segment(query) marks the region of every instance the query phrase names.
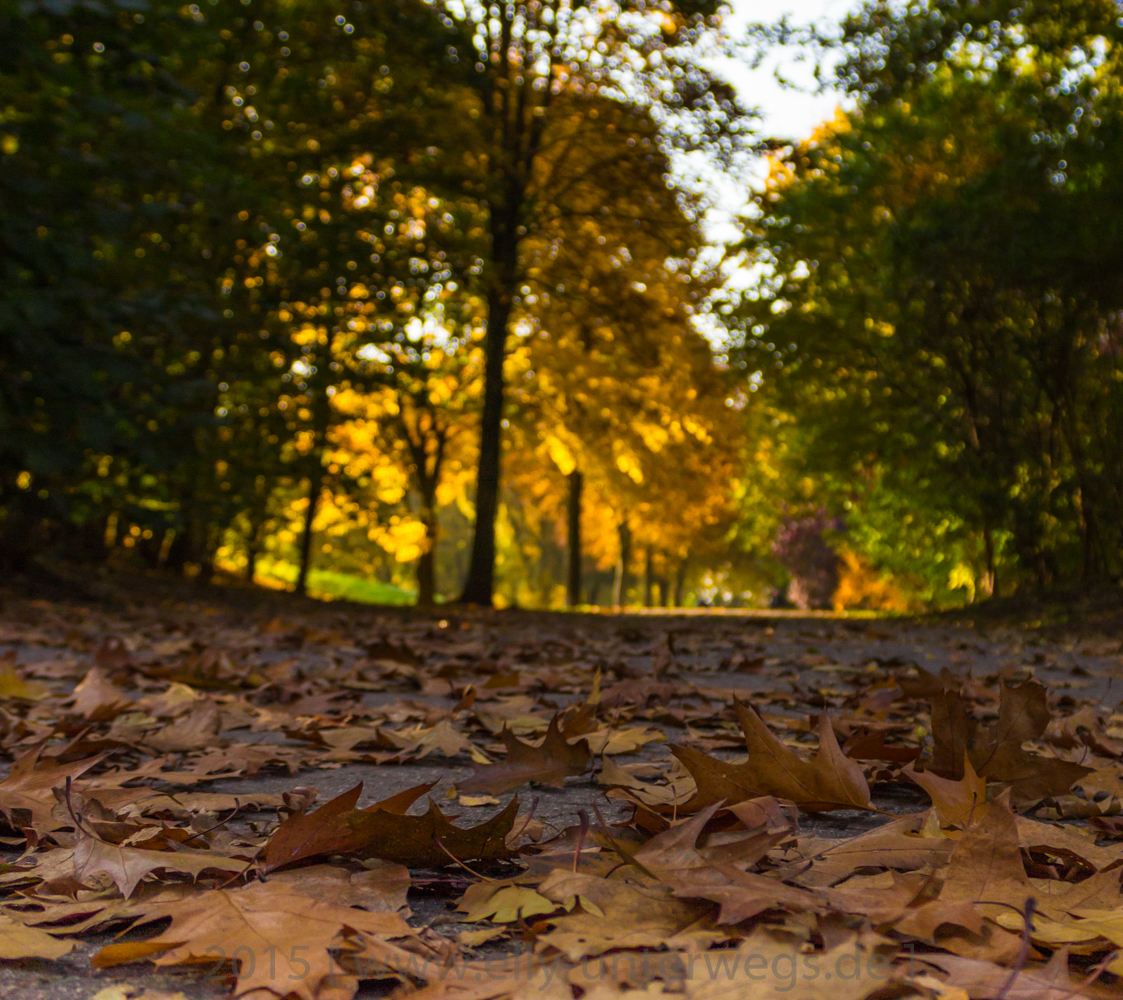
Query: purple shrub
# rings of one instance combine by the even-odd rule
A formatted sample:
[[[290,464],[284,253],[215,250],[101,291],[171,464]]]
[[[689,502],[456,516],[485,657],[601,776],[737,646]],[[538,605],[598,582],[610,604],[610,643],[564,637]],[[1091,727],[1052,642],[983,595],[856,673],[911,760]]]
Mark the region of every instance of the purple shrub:
[[[803,517],[788,517],[781,524],[772,545],[772,551],[791,575],[786,597],[794,606],[803,610],[830,608],[833,595],[838,583],[839,558],[823,537],[826,531],[841,531],[844,527],[843,519],[830,517],[822,507],[814,513]]]

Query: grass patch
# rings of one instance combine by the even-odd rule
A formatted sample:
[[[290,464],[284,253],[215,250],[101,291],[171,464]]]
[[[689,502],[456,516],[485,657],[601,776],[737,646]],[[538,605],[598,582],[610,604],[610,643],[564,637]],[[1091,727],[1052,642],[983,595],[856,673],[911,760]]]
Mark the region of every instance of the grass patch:
[[[307,588],[309,596],[331,599],[340,599],[370,604],[403,606],[414,604],[416,593],[383,582],[329,570],[312,569],[309,574]],[[294,585],[298,575],[298,566],[287,562],[260,560],[255,577],[256,581],[266,586]]]

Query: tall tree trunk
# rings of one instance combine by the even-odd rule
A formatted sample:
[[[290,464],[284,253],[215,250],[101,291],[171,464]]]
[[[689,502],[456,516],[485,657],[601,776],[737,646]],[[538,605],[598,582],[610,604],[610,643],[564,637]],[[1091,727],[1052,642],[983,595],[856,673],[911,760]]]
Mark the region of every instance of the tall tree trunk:
[[[646,549],[646,554],[644,572],[644,580],[643,603],[644,607],[650,608],[652,605],[652,601],[654,578],[654,554],[652,545],[648,545]]]
[[[573,470],[568,477],[569,484],[568,523],[567,545],[568,553],[567,606],[575,607],[581,604],[582,549],[581,540],[581,510],[583,478],[579,471]]]
[[[426,530],[426,547],[419,558],[417,568],[418,591],[417,605],[421,607],[431,607],[435,602],[436,593],[435,560],[439,529],[435,508],[435,483],[423,485],[421,518]]]
[[[998,588],[995,565],[996,561],[993,534],[988,524],[984,529],[984,539],[986,570],[982,587],[985,597],[998,597]]]
[[[689,560],[689,556],[686,556],[680,561],[676,572],[673,602],[674,607],[682,607],[684,589]]]
[[[295,586],[295,593],[302,595],[306,593],[307,581],[310,569],[313,528],[313,523],[322,488],[322,474],[318,471],[310,477],[310,483],[308,495],[308,503],[305,515],[300,551],[300,560],[298,576]]]
[[[246,557],[247,561],[245,575],[246,581],[252,585],[254,581],[256,572],[256,564],[260,553],[265,516],[263,511],[252,511],[250,515],[250,528],[246,540]]]
[[[504,392],[503,373],[508,327],[512,303],[510,285],[501,281],[489,294],[489,308],[485,345],[486,353],[484,398],[480,431],[480,447],[477,482],[476,509],[471,559],[466,583],[459,601],[491,606],[494,582],[495,528],[499,497],[502,419]]]
[[[618,527],[620,547],[613,588],[613,605],[618,608],[622,607],[627,598],[628,582],[628,568],[631,557],[631,532],[626,520],[623,520]]]

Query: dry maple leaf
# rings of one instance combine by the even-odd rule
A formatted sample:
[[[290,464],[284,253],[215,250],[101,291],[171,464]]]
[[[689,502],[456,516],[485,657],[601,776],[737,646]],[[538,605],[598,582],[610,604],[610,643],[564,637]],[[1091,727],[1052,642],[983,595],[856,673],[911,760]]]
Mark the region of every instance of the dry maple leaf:
[[[795,802],[800,808],[809,812],[869,808],[870,791],[860,766],[841,752],[828,716],[824,712],[820,717],[819,727],[820,745],[814,759],[805,760],[779,740],[752,709],[738,702],[734,707],[746,740],[749,757],[744,764],[731,764],[685,746],[672,746],[672,751],[695,778],[698,792],[678,811],[694,812],[720,801],[732,803],[769,795]]]
[[[300,812],[291,815],[283,821],[266,846],[264,857],[264,871],[268,873],[282,867],[323,854],[346,853],[358,850],[361,844],[350,821],[353,816],[368,812],[382,812],[392,815],[400,815],[422,795],[429,791],[436,782],[413,787],[359,812],[355,808],[363,788],[361,783],[328,802],[311,814]]]
[[[161,753],[180,753],[201,750],[210,750],[226,746],[226,741],[220,738],[222,723],[220,712],[216,703],[211,698],[203,698],[196,702],[188,713],[176,722],[145,734],[142,741],[146,748]]]
[[[131,701],[124,691],[114,685],[105,670],[98,666],[93,666],[73,691],[73,711],[91,721],[103,721],[114,718]]]
[[[581,902],[571,913],[548,920],[555,929],[538,937],[540,943],[557,949],[570,962],[618,948],[703,948],[726,937],[724,932],[707,925],[706,916],[713,909],[708,904],[675,899],[667,888],[652,880],[600,878],[557,869],[538,886],[540,896],[563,906]]]
[[[103,968],[156,955],[155,964],[165,966],[187,962],[236,963],[238,979],[235,995],[265,989],[278,996],[293,994],[305,1000],[315,1000],[325,980],[335,971],[331,949],[347,948],[346,931],[361,931],[381,937],[399,937],[415,933],[397,913],[374,913],[308,897],[271,883],[256,883],[240,889],[207,891],[173,902],[148,907],[136,927],[171,917],[171,923],[153,939],[107,945],[91,960],[96,968]]]
[[[732,831],[709,839],[716,841],[710,846],[699,846],[699,840],[709,822],[723,804],[715,803],[689,819],[675,824],[650,839],[628,859],[672,888],[697,882],[702,870],[722,865],[744,869],[760,860],[775,846],[792,837],[792,823],[763,825],[754,829]],[[783,816],[774,799],[759,803],[762,816]]]
[[[1009,792],[1005,793],[993,802],[983,818],[968,828],[956,843],[948,862],[939,899],[945,902],[968,901],[975,903],[985,915],[997,914],[1007,907],[1023,911],[1027,900],[1037,894],[1024,870],[1015,817],[1009,806]]]
[[[773,847],[791,837],[793,827],[789,817],[786,824],[775,820],[786,818],[773,799],[750,801],[757,809],[743,811],[765,820],[761,826],[748,830],[732,831],[708,838],[715,843],[702,847],[698,842],[707,824],[722,806],[717,802],[688,820],[674,825],[654,837],[631,855],[619,841],[613,844],[619,853],[641,870],[670,887],[677,898],[702,899],[721,904],[718,923],[738,923],[768,909],[783,907],[795,910],[815,909],[820,902],[812,893],[784,885],[776,880],[743,870],[759,861]]]
[[[250,866],[250,862],[199,851],[160,851],[115,845],[91,836],[81,835],[74,849],[74,875],[80,882],[93,874],[104,873],[111,878],[126,900],[130,897],[141,879],[155,871],[176,872],[196,877],[208,870],[239,874],[244,873]]]
[[[1018,686],[1001,686],[999,720],[991,726],[979,727],[975,719],[968,716],[964,699],[957,691],[945,691],[932,697],[933,755],[930,769],[956,781],[963,777],[964,760],[969,759],[977,775],[991,781],[1010,782],[1016,801],[1032,801],[1063,794],[1091,769],[1078,764],[1029,752],[1023,749],[1023,742],[1040,739],[1051,721],[1044,686],[1029,679]]]
[[[942,827],[966,827],[976,820],[981,820],[989,808],[986,798],[986,781],[976,774],[969,757],[965,757],[962,768],[963,774],[961,780],[955,781],[942,777],[931,771],[916,772],[911,766],[903,768],[901,772],[923,788],[931,799],[939,822]]]
[[[53,789],[65,786],[67,778],[73,779],[89,770],[104,759],[104,754],[64,764],[39,759],[44,744],[40,743],[15,760],[8,776],[0,785],[0,812],[13,829],[20,830],[29,827],[42,834],[71,824],[54,818],[53,812],[57,802]]]
[[[471,794],[482,792],[501,794],[531,781],[562,788],[566,777],[582,775],[593,761],[588,741],[584,739],[570,744],[560,729],[559,716],[555,715],[550,721],[545,738],[539,745],[531,745],[520,740],[506,727],[499,734],[508,748],[504,762],[479,768],[473,776],[457,786],[460,792]]]

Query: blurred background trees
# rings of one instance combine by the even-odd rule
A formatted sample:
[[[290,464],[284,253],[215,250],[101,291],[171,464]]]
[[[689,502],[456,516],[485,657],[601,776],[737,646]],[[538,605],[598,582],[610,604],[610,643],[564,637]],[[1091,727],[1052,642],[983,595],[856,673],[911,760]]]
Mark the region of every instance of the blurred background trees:
[[[0,40],[0,557],[6,568],[32,572],[66,559],[390,602],[469,600],[526,606],[752,604],[899,609],[957,604],[1019,589],[1108,580],[1123,572],[1123,287],[1119,267],[1122,118],[1117,13],[1113,2],[865,4],[828,39],[844,109],[800,144],[751,136],[747,111],[706,65],[721,37],[721,11],[704,3],[598,6],[552,0],[494,7],[393,0],[329,3],[29,0],[5,9]],[[740,241],[716,243],[704,183],[754,148],[767,153],[768,173],[740,214]]]

